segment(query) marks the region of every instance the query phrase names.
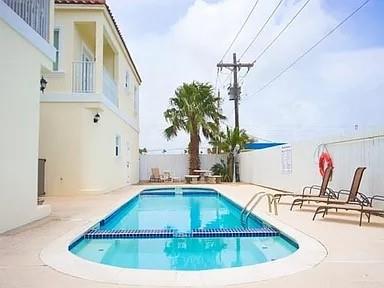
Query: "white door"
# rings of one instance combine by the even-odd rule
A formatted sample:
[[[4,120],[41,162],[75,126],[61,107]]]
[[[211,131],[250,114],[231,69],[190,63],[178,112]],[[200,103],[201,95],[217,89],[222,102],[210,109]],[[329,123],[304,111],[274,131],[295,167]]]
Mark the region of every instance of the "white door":
[[[81,84],[81,88],[82,92],[92,92],[93,90],[93,57],[89,50],[84,47],[83,46],[82,53],[82,67]]]

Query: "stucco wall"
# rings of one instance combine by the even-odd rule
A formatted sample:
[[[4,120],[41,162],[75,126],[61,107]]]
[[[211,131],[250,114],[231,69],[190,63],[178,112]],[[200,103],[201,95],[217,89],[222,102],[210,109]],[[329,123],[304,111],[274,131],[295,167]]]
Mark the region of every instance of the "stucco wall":
[[[133,85],[139,85],[137,77],[133,77],[132,65],[109,21],[107,12],[103,6],[93,6],[73,5],[69,10],[67,5],[56,5],[55,14],[55,27],[60,29],[60,71],[46,74],[49,82],[46,94],[42,97],[41,112],[40,157],[47,159],[46,165],[47,181],[47,194],[52,195],[95,193],[103,193],[128,184],[138,182],[139,177],[138,116],[133,114]],[[72,69],[73,61],[79,61],[83,42],[95,56],[95,93],[86,93],[80,94],[72,93]],[[119,108],[107,101],[103,94],[103,69],[105,64],[109,70],[114,70],[115,79],[117,87]],[[121,156],[116,158],[114,154],[116,134],[121,137]],[[125,86],[125,72],[128,68],[132,76],[131,80],[133,84],[128,90]],[[101,115],[100,123],[93,123],[93,118],[97,112]],[[114,61],[103,59],[103,55],[112,58],[112,50],[115,54]],[[127,143],[129,143],[129,156]],[[109,45],[105,42],[107,38]]]
[[[46,191],[48,195],[57,195],[95,193],[104,193],[129,184],[138,182],[138,133],[119,118],[108,108],[99,103],[41,103],[41,120],[40,157],[46,159],[46,170],[47,184]],[[119,157],[115,157],[115,135],[121,136],[121,153]],[[94,115],[98,112],[102,116],[97,124],[93,122]],[[129,156],[128,154],[127,143],[129,143]],[[129,161],[129,167],[126,166]]]
[[[374,134],[364,135],[358,135],[349,139],[328,139],[324,141],[308,142],[296,143],[290,144],[292,148],[292,174],[282,174],[282,146],[249,152],[241,153],[240,158],[240,173],[242,182],[257,184],[295,192],[301,191],[304,185],[321,184],[321,176],[318,169],[318,148],[320,144],[325,144],[332,157],[334,166],[334,172],[330,187],[337,190],[350,188],[354,172],[357,167],[362,166],[367,167],[361,185],[360,192],[369,195],[384,194],[384,133],[380,132]],[[356,141],[349,141],[352,139],[361,139]],[[333,142],[344,141],[346,142],[334,143]]]
[[[38,153],[39,119],[39,113],[40,81],[42,65],[48,67],[52,63],[38,50],[4,22],[0,19],[0,37],[1,41],[0,50],[0,113],[1,126],[0,160],[0,232],[11,229],[47,215],[50,211],[48,206],[37,207],[37,175]]]

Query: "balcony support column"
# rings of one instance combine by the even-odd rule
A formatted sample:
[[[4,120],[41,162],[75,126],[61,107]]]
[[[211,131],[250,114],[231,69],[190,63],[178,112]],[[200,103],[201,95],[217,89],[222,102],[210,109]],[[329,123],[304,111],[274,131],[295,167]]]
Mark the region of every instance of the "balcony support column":
[[[96,81],[95,85],[97,94],[102,94],[103,92],[103,57],[104,51],[103,53],[104,31],[103,24],[99,21],[97,22],[96,23],[96,37],[95,66],[95,70],[96,74],[95,75]]]

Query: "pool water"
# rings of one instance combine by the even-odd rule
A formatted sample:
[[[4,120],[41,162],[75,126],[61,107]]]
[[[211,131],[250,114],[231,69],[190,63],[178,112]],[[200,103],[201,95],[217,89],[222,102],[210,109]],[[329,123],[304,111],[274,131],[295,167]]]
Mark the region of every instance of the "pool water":
[[[180,232],[188,232],[194,229],[240,228],[243,227],[240,222],[240,209],[219,194],[207,193],[203,194],[171,195],[144,195],[135,198],[126,205],[114,213],[105,221],[101,222],[100,229],[104,230],[121,229],[176,229]],[[259,228],[263,227],[263,223],[256,218],[251,217],[247,222],[247,226],[251,228]]]
[[[90,261],[118,267],[127,268],[169,270],[188,270],[192,271],[236,267],[257,264],[272,261],[290,255],[298,249],[298,245],[284,235],[263,237],[216,237],[195,238],[177,237],[143,239],[89,239],[81,238],[70,246],[70,251],[78,256]],[[240,220],[241,208],[225,197],[211,189],[186,189],[176,191],[169,189],[146,190],[141,193],[104,219],[94,228],[104,231],[136,229],[140,230],[151,229],[172,229],[178,232],[190,232],[194,229],[222,229],[245,228]],[[271,227],[256,216],[251,216],[247,223],[247,227],[252,228]]]
[[[289,255],[294,252],[297,248],[285,240],[281,237],[235,237],[231,238],[182,238],[160,239],[100,239],[84,240],[72,249],[73,253],[81,257],[94,262],[125,268],[134,268],[168,270],[189,270],[191,271],[226,268],[257,264],[275,260]]]

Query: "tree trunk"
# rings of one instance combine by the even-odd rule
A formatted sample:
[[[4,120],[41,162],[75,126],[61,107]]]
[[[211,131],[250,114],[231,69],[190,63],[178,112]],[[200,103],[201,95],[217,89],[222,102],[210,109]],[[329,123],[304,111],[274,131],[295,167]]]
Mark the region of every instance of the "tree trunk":
[[[189,153],[190,157],[189,158],[189,174],[193,174],[194,169],[195,170],[197,170],[200,168],[199,151],[199,135],[197,129],[194,129],[190,134]]]
[[[233,172],[234,158],[232,153],[229,153],[227,157],[227,169],[230,183],[231,182],[233,181]]]

